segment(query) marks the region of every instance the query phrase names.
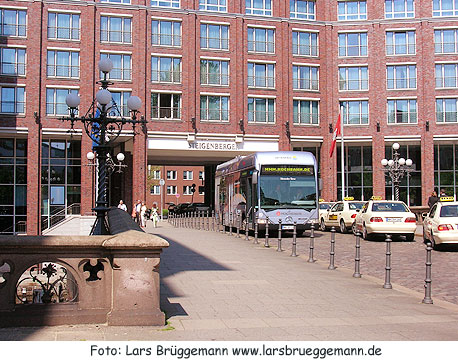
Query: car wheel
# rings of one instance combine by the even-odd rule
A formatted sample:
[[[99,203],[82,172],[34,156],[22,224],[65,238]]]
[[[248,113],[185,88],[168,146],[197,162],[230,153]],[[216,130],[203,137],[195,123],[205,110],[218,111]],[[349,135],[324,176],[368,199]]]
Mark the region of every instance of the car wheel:
[[[414,241],[414,234],[412,233],[410,234],[406,234],[406,241],[410,242]]]
[[[322,231],[326,231],[326,226],[323,218],[322,217],[320,224],[320,230]]]
[[[355,236],[357,232],[358,232],[356,227],[356,223],[354,222],[353,222],[351,227],[352,231],[352,232]]]
[[[342,220],[344,219],[340,220],[340,224],[339,225],[340,231],[341,233],[345,233],[347,232],[347,228],[346,228],[344,220]]]

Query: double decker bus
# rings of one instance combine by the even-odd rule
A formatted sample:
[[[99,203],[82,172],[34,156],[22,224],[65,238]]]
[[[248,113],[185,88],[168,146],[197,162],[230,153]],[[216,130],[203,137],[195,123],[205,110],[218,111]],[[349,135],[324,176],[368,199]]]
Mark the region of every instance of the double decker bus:
[[[254,222],[257,217],[260,231],[264,231],[267,221],[270,229],[277,229],[281,218],[282,230],[292,230],[295,222],[298,235],[318,221],[318,189],[317,166],[315,157],[310,152],[260,152],[245,156],[240,156],[217,166],[215,178],[215,209],[221,223],[225,226],[236,226],[240,223],[242,229],[254,230]]]

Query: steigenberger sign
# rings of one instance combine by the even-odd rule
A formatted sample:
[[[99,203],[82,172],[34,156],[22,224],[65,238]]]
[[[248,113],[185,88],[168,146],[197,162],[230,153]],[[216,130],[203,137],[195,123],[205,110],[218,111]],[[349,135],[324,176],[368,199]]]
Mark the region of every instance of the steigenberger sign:
[[[198,141],[200,142],[195,142],[189,143],[189,149],[200,150],[213,150],[226,151],[230,151],[237,150],[237,144],[234,142],[204,142]]]

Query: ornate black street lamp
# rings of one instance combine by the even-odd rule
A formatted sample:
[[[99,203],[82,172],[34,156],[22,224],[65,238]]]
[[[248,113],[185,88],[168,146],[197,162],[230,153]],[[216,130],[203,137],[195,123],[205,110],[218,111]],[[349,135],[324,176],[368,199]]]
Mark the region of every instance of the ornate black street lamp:
[[[381,163],[384,168],[384,172],[387,172],[391,179],[394,186],[395,192],[395,200],[399,201],[399,188],[401,180],[405,174],[409,175],[413,161],[409,159],[400,158],[400,155],[398,151],[400,147],[399,143],[395,143],[392,145],[393,151],[393,159],[388,160],[384,158],[381,161]]]
[[[82,121],[86,134],[92,139],[95,155],[88,153],[88,160],[97,156],[98,172],[98,187],[96,205],[93,209],[97,214],[97,218],[90,235],[106,235],[110,233],[106,219],[106,212],[109,210],[107,196],[108,177],[115,167],[123,167],[122,163],[124,156],[121,152],[118,156],[119,164],[115,164],[109,154],[113,147],[113,143],[120,135],[124,125],[128,123],[133,125],[134,129],[137,124],[145,125],[146,122],[143,117],[137,121],[137,115],[142,105],[141,99],[136,96],[131,96],[127,101],[127,105],[130,114],[130,118],[125,118],[119,107],[113,99],[108,87],[113,84],[107,79],[108,73],[113,69],[113,62],[108,58],[104,58],[99,61],[99,68],[103,75],[103,79],[96,82],[101,85],[101,87],[87,112],[84,116],[77,116],[78,109],[80,102],[80,98],[77,94],[69,93],[66,98],[66,103],[69,109],[70,117],[62,117],[62,121],[71,121],[71,131],[76,121]]]

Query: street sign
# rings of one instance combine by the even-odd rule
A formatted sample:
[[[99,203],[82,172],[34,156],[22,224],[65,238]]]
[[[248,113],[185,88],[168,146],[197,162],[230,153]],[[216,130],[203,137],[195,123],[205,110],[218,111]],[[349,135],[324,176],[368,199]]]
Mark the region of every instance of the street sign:
[[[180,194],[177,194],[175,195],[177,199],[178,198],[180,197]]]
[[[159,182],[160,185],[163,186],[165,185],[165,180],[164,179],[160,179]]]

